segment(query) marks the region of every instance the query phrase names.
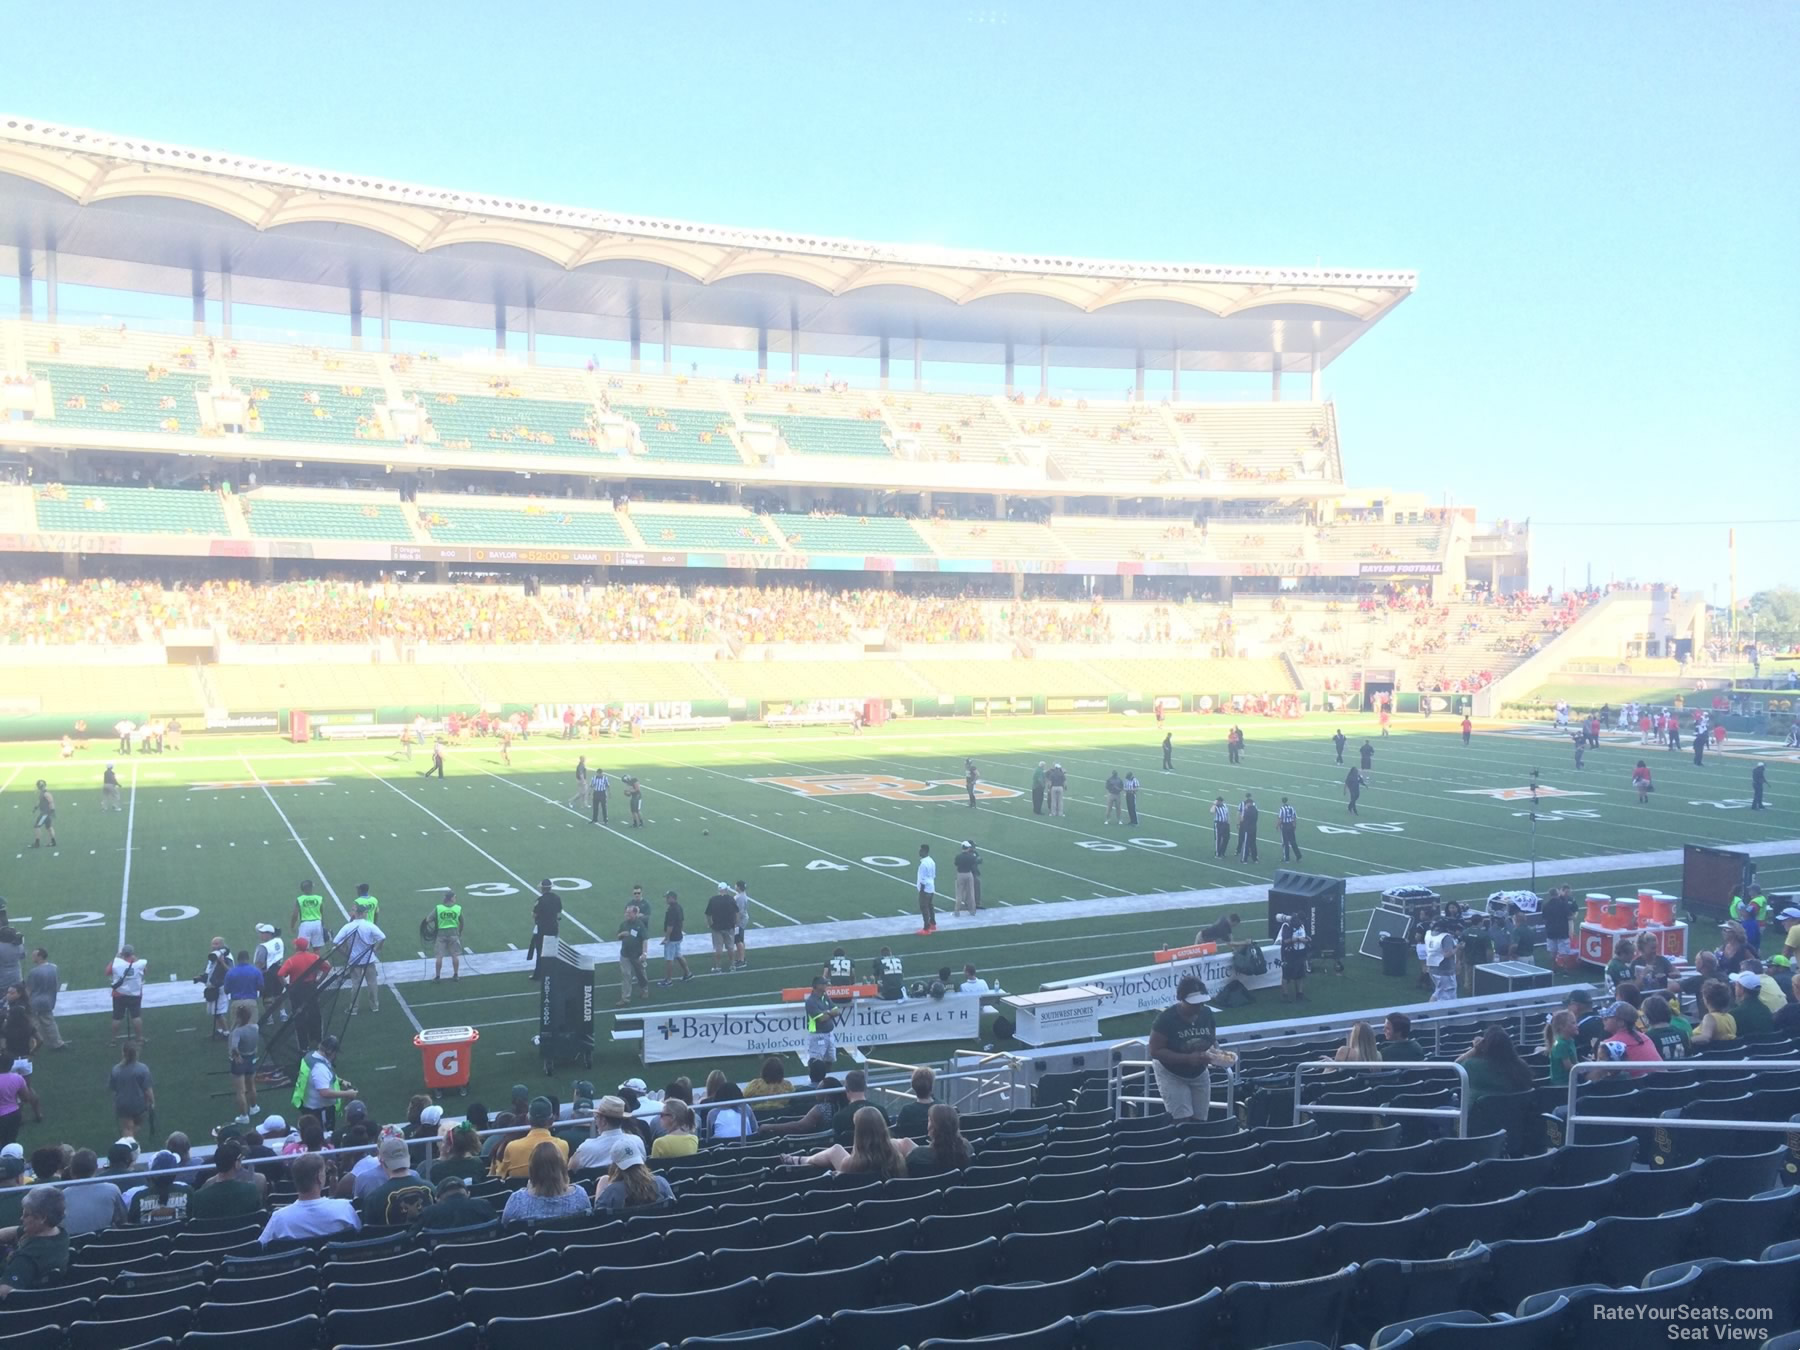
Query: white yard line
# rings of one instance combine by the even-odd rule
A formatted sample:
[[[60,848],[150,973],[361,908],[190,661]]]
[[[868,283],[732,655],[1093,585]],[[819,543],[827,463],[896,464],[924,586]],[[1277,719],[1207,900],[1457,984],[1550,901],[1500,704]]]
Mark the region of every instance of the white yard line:
[[[137,781],[137,765],[133,763],[127,811],[127,828],[125,845],[118,932],[118,945],[122,949],[126,941],[126,936],[133,851],[132,847],[135,817],[135,796]]]
[[[361,765],[366,773],[438,822],[442,827],[520,884],[528,894],[537,895],[537,886],[487,852],[460,830],[452,826],[423,803],[418,801],[367,766]],[[601,940],[600,935],[583,923],[565,908],[565,917],[597,942]],[[465,949],[465,955],[472,954]]]
[[[416,1034],[423,1030],[423,1026],[397,985],[388,983],[387,988]]]
[[[253,780],[262,791],[306,859],[319,883],[324,887],[346,922],[352,917],[327,877],[268,787],[260,778],[247,756],[239,756],[240,760]]]
[[[609,833],[623,842],[629,843],[690,874],[699,877],[711,885],[720,880],[645,843],[628,829],[607,826]],[[474,766],[481,772],[558,809],[580,817],[580,813],[564,803],[528,787],[508,777]],[[790,924],[797,924],[801,921],[752,896],[752,904],[773,914]],[[743,822],[721,812],[713,811],[721,820]]]

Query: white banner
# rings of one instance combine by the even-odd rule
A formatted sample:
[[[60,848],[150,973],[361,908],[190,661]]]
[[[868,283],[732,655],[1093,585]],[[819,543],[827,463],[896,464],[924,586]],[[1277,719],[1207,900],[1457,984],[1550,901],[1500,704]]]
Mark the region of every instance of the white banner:
[[[1268,969],[1261,975],[1241,975],[1234,969],[1230,951],[1223,951],[1202,957],[1044,983],[1045,990],[1084,986],[1104,989],[1107,994],[1096,1014],[1102,1019],[1132,1013],[1158,1011],[1174,1005],[1176,984],[1186,973],[1198,975],[1213,998],[1231,979],[1239,979],[1247,989],[1273,988],[1281,982],[1278,943],[1262,947]]]
[[[803,1056],[809,1039],[803,1003],[647,1014],[643,1018],[643,1063],[791,1053]],[[834,1035],[839,1046],[869,1047],[912,1042],[979,1039],[982,997],[977,994],[948,994],[943,999],[860,1000],[839,1023]]]

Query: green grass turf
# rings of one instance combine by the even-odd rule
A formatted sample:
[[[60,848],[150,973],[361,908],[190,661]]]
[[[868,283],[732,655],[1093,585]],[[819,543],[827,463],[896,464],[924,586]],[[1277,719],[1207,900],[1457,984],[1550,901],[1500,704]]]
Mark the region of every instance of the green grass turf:
[[[948,890],[950,856],[964,836],[981,844],[987,905],[1052,906],[1062,901],[1265,882],[1281,864],[1273,809],[1285,791],[1301,813],[1305,869],[1344,877],[1499,863],[1526,872],[1526,805],[1457,791],[1522,786],[1536,765],[1548,786],[1592,795],[1545,798],[1537,856],[1551,860],[1800,836],[1800,768],[1772,751],[1769,812],[1706,803],[1748,801],[1749,759],[1726,754],[1696,769],[1688,755],[1607,743],[1575,774],[1567,742],[1494,732],[1463,748],[1446,721],[1408,723],[1378,748],[1360,819],[1347,817],[1327,738],[1336,722],[1248,723],[1244,763],[1225,763],[1223,718],[1177,718],[1175,773],[1162,773],[1150,719],[925,722],[868,732],[731,730],[575,746],[539,738],[515,747],[509,769],[491,744],[454,749],[446,782],[427,781],[380,743],[296,747],[270,738],[192,738],[183,753],[119,760],[129,811],[98,812],[102,743],[66,764],[44,746],[10,746],[0,757],[0,821],[28,846],[33,779],[45,775],[58,795],[61,850],[15,848],[4,889],[27,944],[49,946],[71,988],[95,988],[122,932],[150,962],[153,981],[190,981],[214,932],[244,946],[264,918],[290,932],[291,898],[302,876],[318,876],[347,905],[359,880],[380,896],[390,959],[421,952],[415,928],[442,885],[464,892],[470,973],[457,985],[409,984],[400,990],[424,1025],[470,1022],[482,1028],[473,1092],[493,1102],[512,1081],[541,1082],[530,1048],[535,1010],[522,959],[536,879],[555,877],[568,905],[567,940],[611,939],[630,884],[681,891],[695,934],[711,880],[745,878],[757,900],[750,971],[654,992],[663,1007],[753,1003],[806,979],[831,945],[756,950],[763,936],[792,924],[914,913],[913,862],[919,842],[932,843]],[[1108,916],[1002,928],[891,940],[915,975],[970,959],[1011,988],[1145,962],[1156,947],[1190,939],[1206,910],[1132,914],[1128,901]],[[159,1127],[203,1129],[226,1117],[224,1077],[197,1002],[148,1013],[146,1058],[163,1085]],[[103,1086],[112,1048],[102,1016],[66,1017],[71,1052],[43,1056],[36,1080],[51,1117],[25,1137],[105,1142],[112,1125]],[[344,1068],[392,1118],[422,1083],[409,1025],[388,996],[378,1017],[361,1014]],[[598,830],[565,809],[575,754],[645,780],[647,828]],[[1251,789],[1265,809],[1261,864],[1213,860],[1208,809],[1218,791],[1235,803]],[[1320,1012],[1414,999],[1410,984],[1382,979],[1377,963],[1354,956],[1345,975],[1316,981],[1313,1006]],[[755,778],[896,775],[946,799],[920,802],[854,793],[811,798]],[[1034,818],[1025,789],[1037,759],[1060,759],[1071,775],[1067,818]],[[1102,825],[1099,783],[1114,766],[1144,779],[1137,830]],[[638,1067],[603,1017],[595,1081],[672,1076],[677,1066]],[[968,810],[959,791],[963,755],[974,755],[988,785],[1021,792]],[[1650,875],[1569,878],[1578,886],[1679,885],[1678,868]],[[1626,779],[1637,757],[1651,761],[1660,791],[1640,808]],[[1775,886],[1800,880],[1800,860],[1771,859],[1762,873]],[[1281,1010],[1268,996],[1235,1020],[1265,1020]],[[1350,929],[1359,932],[1374,897],[1352,897]],[[1496,882],[1447,888],[1457,898],[1486,895]],[[1352,753],[1373,724],[1346,719]],[[1119,1018],[1106,1031],[1130,1035],[1143,1019]],[[325,786],[274,786],[301,777],[327,777]],[[904,1053],[925,1060],[950,1047],[919,1046]],[[197,792],[205,781],[252,784]],[[615,994],[604,970],[600,1008]],[[724,1065],[742,1078],[756,1065]]]

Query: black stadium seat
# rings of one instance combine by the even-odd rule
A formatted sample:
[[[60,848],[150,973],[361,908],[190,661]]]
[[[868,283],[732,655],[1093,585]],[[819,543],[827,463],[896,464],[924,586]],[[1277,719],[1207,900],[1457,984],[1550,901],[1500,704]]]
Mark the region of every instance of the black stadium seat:
[[[1603,1245],[1596,1238],[1596,1225],[1591,1221],[1576,1229],[1553,1237],[1498,1240],[1476,1248],[1487,1252],[1486,1268],[1473,1306],[1487,1312],[1512,1313],[1524,1299],[1537,1292],[1559,1287],[1574,1273],[1604,1279],[1595,1266],[1595,1257],[1604,1255]]]
[[[190,1309],[200,1306],[206,1299],[206,1285],[200,1281],[150,1292],[107,1294],[94,1302],[93,1320],[112,1321],[149,1317],[162,1312],[182,1308]]]
[[[972,1318],[975,1334],[998,1335],[1047,1321],[1079,1316],[1095,1309],[1104,1288],[1097,1271],[1091,1269],[1069,1279],[1053,1282],[977,1286],[970,1294]]]
[[[916,1221],[908,1220],[882,1228],[822,1233],[816,1242],[816,1263],[822,1269],[838,1269],[861,1264],[872,1257],[883,1257],[912,1245],[917,1226]]]
[[[324,1287],[323,1305],[327,1312],[338,1309],[380,1308],[401,1305],[431,1298],[443,1289],[442,1279],[434,1268],[399,1278],[375,1283],[327,1283]]]
[[[1347,1310],[1341,1336],[1345,1341],[1363,1342],[1379,1328],[1429,1314],[1470,1308],[1484,1278],[1488,1255],[1485,1249],[1478,1248],[1458,1256],[1422,1261],[1393,1261],[1377,1259],[1363,1264],[1358,1271],[1357,1286]]]
[[[708,1269],[712,1283],[725,1284],[750,1276],[758,1277],[776,1272],[803,1273],[813,1270],[816,1264],[817,1242],[812,1236],[804,1236],[778,1246],[768,1246],[716,1249],[709,1254]]]
[[[487,1350],[544,1350],[548,1347],[571,1347],[579,1345],[607,1346],[617,1341],[626,1319],[626,1303],[615,1298],[571,1312],[522,1318],[501,1317],[488,1322],[481,1335]]]
[[[1073,1318],[1066,1317],[1056,1322],[1030,1331],[982,1337],[976,1340],[933,1338],[921,1343],[917,1350],[988,1350],[1073,1350],[1079,1343],[1079,1323]]]
[[[117,1350],[146,1343],[160,1338],[179,1337],[187,1331],[191,1320],[191,1309],[179,1308],[137,1318],[100,1321],[83,1320],[72,1323],[68,1329],[68,1344],[71,1350]]]
[[[746,1279],[730,1285],[692,1289],[677,1293],[639,1293],[627,1303],[627,1324],[633,1337],[646,1344],[659,1340],[678,1342],[686,1337],[716,1336],[756,1326],[755,1313],[759,1291],[758,1280]]]
[[[822,1317],[814,1317],[797,1325],[778,1330],[760,1330],[715,1337],[693,1337],[681,1341],[681,1350],[825,1350],[829,1343],[829,1323]]]
[[[1138,1350],[1158,1346],[1200,1346],[1223,1341],[1225,1299],[1222,1290],[1215,1288],[1187,1302],[1137,1309],[1109,1309],[1090,1313],[1080,1319],[1079,1343],[1087,1350]]]
[[[998,1267],[999,1240],[991,1237],[966,1246],[932,1251],[900,1251],[887,1259],[888,1279],[898,1296],[914,1302],[932,1302],[951,1290],[965,1290],[990,1280]]]
[[[1352,1264],[1329,1275],[1289,1282],[1246,1282],[1228,1286],[1225,1291],[1225,1317],[1235,1343],[1250,1346],[1265,1346],[1307,1335],[1323,1335],[1328,1343],[1335,1344],[1350,1300],[1355,1291],[1358,1267]]]
[[[858,1265],[841,1269],[800,1274],[770,1274],[761,1280],[761,1291],[767,1320],[772,1326],[785,1327],[815,1316],[827,1317],[840,1309],[878,1306],[886,1297],[886,1260],[881,1257],[873,1257]]]
[[[571,1312],[587,1305],[591,1301],[586,1275],[577,1272],[537,1284],[494,1287],[474,1287],[460,1291],[459,1300],[465,1317],[479,1326],[497,1317],[520,1317]]]
[[[1307,1279],[1325,1266],[1327,1231],[1322,1225],[1308,1231],[1284,1238],[1256,1241],[1224,1241],[1213,1248],[1214,1269],[1211,1279],[1228,1290],[1231,1285],[1248,1281],[1283,1282]]]
[[[336,1344],[332,1350],[477,1350],[479,1339],[478,1329],[470,1322],[454,1327],[405,1340],[385,1343],[379,1346],[368,1344]]]
[[[1571,1319],[1567,1300],[1559,1299],[1531,1317],[1499,1321],[1482,1320],[1468,1323],[1434,1322],[1415,1331],[1403,1331],[1393,1338],[1380,1340],[1371,1350],[1396,1350],[1403,1346],[1410,1350],[1460,1350],[1464,1347],[1475,1347],[1479,1350],[1541,1350],[1544,1346],[1557,1344],[1571,1326],[1580,1325]]]
[[[650,1265],[621,1268],[602,1266],[590,1270],[590,1290],[596,1302],[616,1297],[628,1299],[642,1292],[673,1293],[704,1286],[707,1257],[702,1253],[693,1253],[680,1259]]]
[[[312,1350],[318,1342],[323,1321],[318,1316],[310,1314],[272,1323],[261,1323],[256,1326],[230,1329],[196,1329],[188,1332],[181,1340],[182,1350],[241,1350],[247,1341],[259,1350]]]
[[[460,1294],[464,1289],[477,1286],[491,1288],[537,1283],[558,1276],[566,1268],[561,1253],[555,1250],[541,1251],[509,1260],[493,1262],[466,1262],[455,1247],[433,1252],[443,1269],[442,1286]]]
[[[958,1290],[932,1303],[894,1305],[875,1310],[848,1310],[839,1312],[830,1319],[830,1339],[834,1346],[859,1347],[863,1346],[912,1345],[935,1338],[948,1338],[961,1335],[968,1324],[969,1295]]]
[[[1051,1281],[1068,1278],[1091,1266],[1103,1264],[1104,1224],[1097,1222],[1082,1228],[1050,1233],[1011,1233],[1000,1239],[999,1259],[1002,1276],[1009,1281],[1032,1279]]]
[[[1347,1222],[1336,1223],[1327,1228],[1325,1263],[1338,1268],[1353,1262],[1360,1264],[1376,1259],[1407,1261],[1430,1259],[1437,1251],[1430,1241],[1429,1211],[1422,1209],[1412,1215],[1396,1219],[1369,1223]]]
[[[0,1305],[0,1343],[11,1345],[14,1337],[44,1327],[63,1327],[91,1316],[93,1305],[92,1299],[73,1299],[58,1303],[47,1303],[29,1307],[13,1307],[13,1298],[8,1298],[4,1305]]]
[[[458,1326],[463,1320],[458,1302],[453,1294],[443,1292],[432,1297],[398,1305],[369,1308],[346,1308],[328,1311],[325,1316],[325,1336],[332,1345],[346,1344],[380,1345],[425,1335],[435,1335]]]

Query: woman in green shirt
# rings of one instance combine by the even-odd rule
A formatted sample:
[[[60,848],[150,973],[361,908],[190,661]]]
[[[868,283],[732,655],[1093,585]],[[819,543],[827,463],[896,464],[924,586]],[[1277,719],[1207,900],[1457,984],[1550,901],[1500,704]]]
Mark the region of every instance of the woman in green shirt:
[[[1496,1024],[1489,1027],[1459,1059],[1468,1076],[1471,1104],[1488,1096],[1520,1092],[1530,1089],[1532,1082],[1530,1071],[1522,1061],[1504,1028]]]

